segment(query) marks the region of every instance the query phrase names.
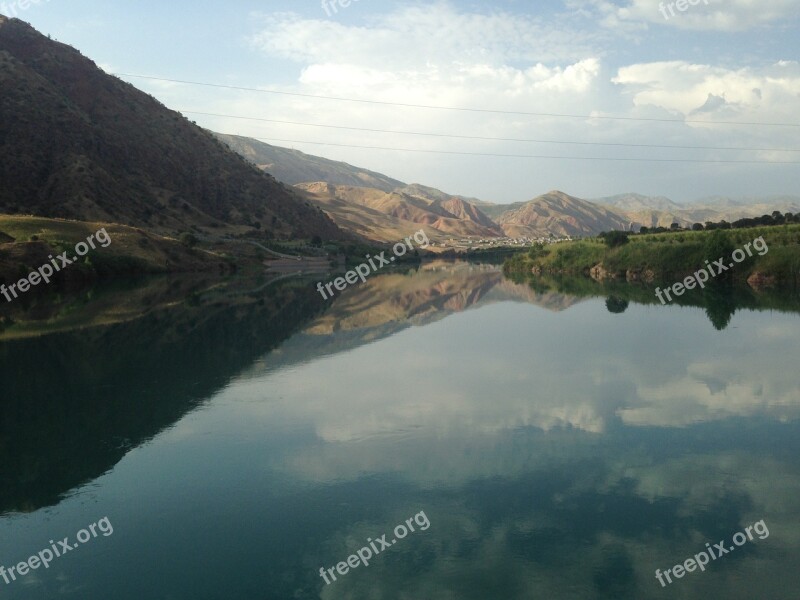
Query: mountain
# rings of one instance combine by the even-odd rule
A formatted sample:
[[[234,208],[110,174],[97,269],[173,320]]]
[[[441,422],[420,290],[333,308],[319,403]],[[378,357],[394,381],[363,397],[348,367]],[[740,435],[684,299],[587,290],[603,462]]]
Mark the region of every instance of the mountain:
[[[477,199],[454,195],[450,195],[437,189],[417,184],[413,184],[394,191],[425,201],[442,208],[448,215],[452,215],[462,221],[467,221],[487,229],[485,236],[503,236],[502,229],[478,207],[483,202]]]
[[[310,237],[339,238],[345,236],[323,212],[304,202],[295,192],[249,164],[213,136],[139,90],[100,70],[94,63],[69,46],[49,40],[20,19],[0,19],[0,213],[19,214],[120,223],[169,233],[204,228],[232,232],[254,231],[253,226],[278,237]]]
[[[381,174],[344,163],[306,154],[301,151],[274,146],[251,138],[214,133],[217,138],[221,140],[233,150],[263,170],[269,172],[279,180],[290,185],[302,183],[319,182],[359,187],[367,187],[390,192],[407,184]]]
[[[503,235],[502,230],[475,207],[459,198],[451,197],[445,200],[434,200],[421,196],[414,196],[398,191],[388,193],[376,189],[338,185],[318,182],[295,186],[309,194],[309,198],[329,214],[341,226],[367,238],[382,241],[397,241],[397,229],[410,227],[412,232],[418,230],[420,226],[426,226],[448,236],[498,237]],[[387,217],[382,222],[379,215]],[[359,211],[364,214],[359,218]]]
[[[629,230],[633,224],[625,216],[604,207],[568,195],[559,191],[552,191],[503,213],[496,220],[509,237],[580,236],[595,235],[603,231],[614,230]]]

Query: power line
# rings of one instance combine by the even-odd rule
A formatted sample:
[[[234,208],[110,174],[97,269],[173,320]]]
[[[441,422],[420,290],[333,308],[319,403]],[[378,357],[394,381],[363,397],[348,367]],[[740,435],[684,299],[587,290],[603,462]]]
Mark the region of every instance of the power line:
[[[255,139],[261,141],[305,144],[352,148],[435,154],[494,157],[511,158],[525,158],[571,160],[629,162],[654,162],[732,164],[800,164],[800,161],[767,161],[745,160],[710,160],[642,158],[589,157],[537,155],[489,153],[481,153],[400,148],[320,142],[315,142],[303,140],[293,140],[277,138],[267,138],[255,137],[249,139]],[[242,137],[232,134],[224,134],[236,137]]]
[[[236,86],[163,78],[133,74],[115,73],[116,77],[129,77],[191,85],[288,96],[341,101],[367,104],[438,110],[448,110],[464,112],[547,117],[648,122],[681,123],[715,125],[764,126],[800,127],[800,123],[750,122],[720,121],[651,118],[581,115],[571,114],[516,111],[430,105],[403,103],[332,96],[308,94],[275,90]]]
[[[474,136],[425,132],[390,130],[332,125],[242,116],[194,111],[179,110],[180,113],[254,121],[343,130],[421,136],[488,141],[521,142],[575,145],[628,147],[643,148],[684,149],[740,151],[789,152],[800,152],[800,149],[757,148],[739,147],[695,146],[598,142],[588,142],[557,140],[550,140],[492,137]]]

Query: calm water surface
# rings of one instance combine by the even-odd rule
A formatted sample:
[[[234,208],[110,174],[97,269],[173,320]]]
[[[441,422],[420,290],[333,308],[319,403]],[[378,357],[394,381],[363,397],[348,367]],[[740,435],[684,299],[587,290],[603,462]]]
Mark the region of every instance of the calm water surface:
[[[158,283],[75,301],[55,314],[17,315],[0,338],[0,478],[0,564],[8,568],[106,516],[114,529],[11,583],[0,580],[0,599],[155,599],[451,599],[732,598],[797,599],[800,595],[800,387],[797,368],[800,319],[791,295],[719,318],[718,308],[647,305],[590,295],[575,296],[509,281],[493,266],[435,263],[416,271],[376,277],[326,305],[308,281],[222,288],[198,284]],[[430,523],[328,586],[319,575],[368,544],[423,511]],[[762,520],[770,532],[664,587],[654,577],[713,545]]]

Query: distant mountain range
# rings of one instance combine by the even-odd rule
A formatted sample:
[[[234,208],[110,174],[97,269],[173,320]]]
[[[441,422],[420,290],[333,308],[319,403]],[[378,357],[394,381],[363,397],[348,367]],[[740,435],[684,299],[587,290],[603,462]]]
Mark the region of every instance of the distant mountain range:
[[[293,190],[257,169],[204,130],[132,86],[104,72],[75,49],[47,38],[19,19],[0,19],[0,213],[121,223],[170,234],[194,229],[212,232],[268,232],[277,237],[307,237],[342,238],[345,234],[321,211],[307,203]]]
[[[685,204],[679,204],[665,197],[650,197],[632,193],[591,200],[594,202],[608,206],[623,212],[639,225],[669,227],[674,221],[685,227],[697,223],[725,220],[729,222],[744,218],[761,216],[777,210],[783,213],[789,212],[794,213],[800,211],[800,197],[786,196],[740,198],[736,199],[720,196],[705,198]]]
[[[215,134],[233,149],[258,166],[306,193],[309,200],[326,211],[340,227],[369,239],[380,241],[395,241],[423,226],[432,240],[456,237],[485,238],[526,238],[590,236],[608,230],[637,230],[641,227],[671,226],[673,222],[687,227],[697,222],[728,220],[759,216],[778,210],[785,212],[800,212],[800,197],[789,196],[761,199],[708,198],[691,204],[679,204],[665,197],[651,197],[632,193],[590,200],[580,199],[560,191],[552,191],[528,201],[504,205],[452,194],[421,184],[408,184],[376,172],[243,137]]]

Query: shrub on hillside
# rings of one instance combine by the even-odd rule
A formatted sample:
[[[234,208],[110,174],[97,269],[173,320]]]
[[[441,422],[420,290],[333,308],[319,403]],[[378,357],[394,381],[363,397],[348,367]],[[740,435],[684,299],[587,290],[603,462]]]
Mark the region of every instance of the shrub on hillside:
[[[618,231],[612,231],[605,233],[601,234],[601,236],[604,240],[607,246],[611,248],[619,247],[629,243],[629,237],[626,232]]]

